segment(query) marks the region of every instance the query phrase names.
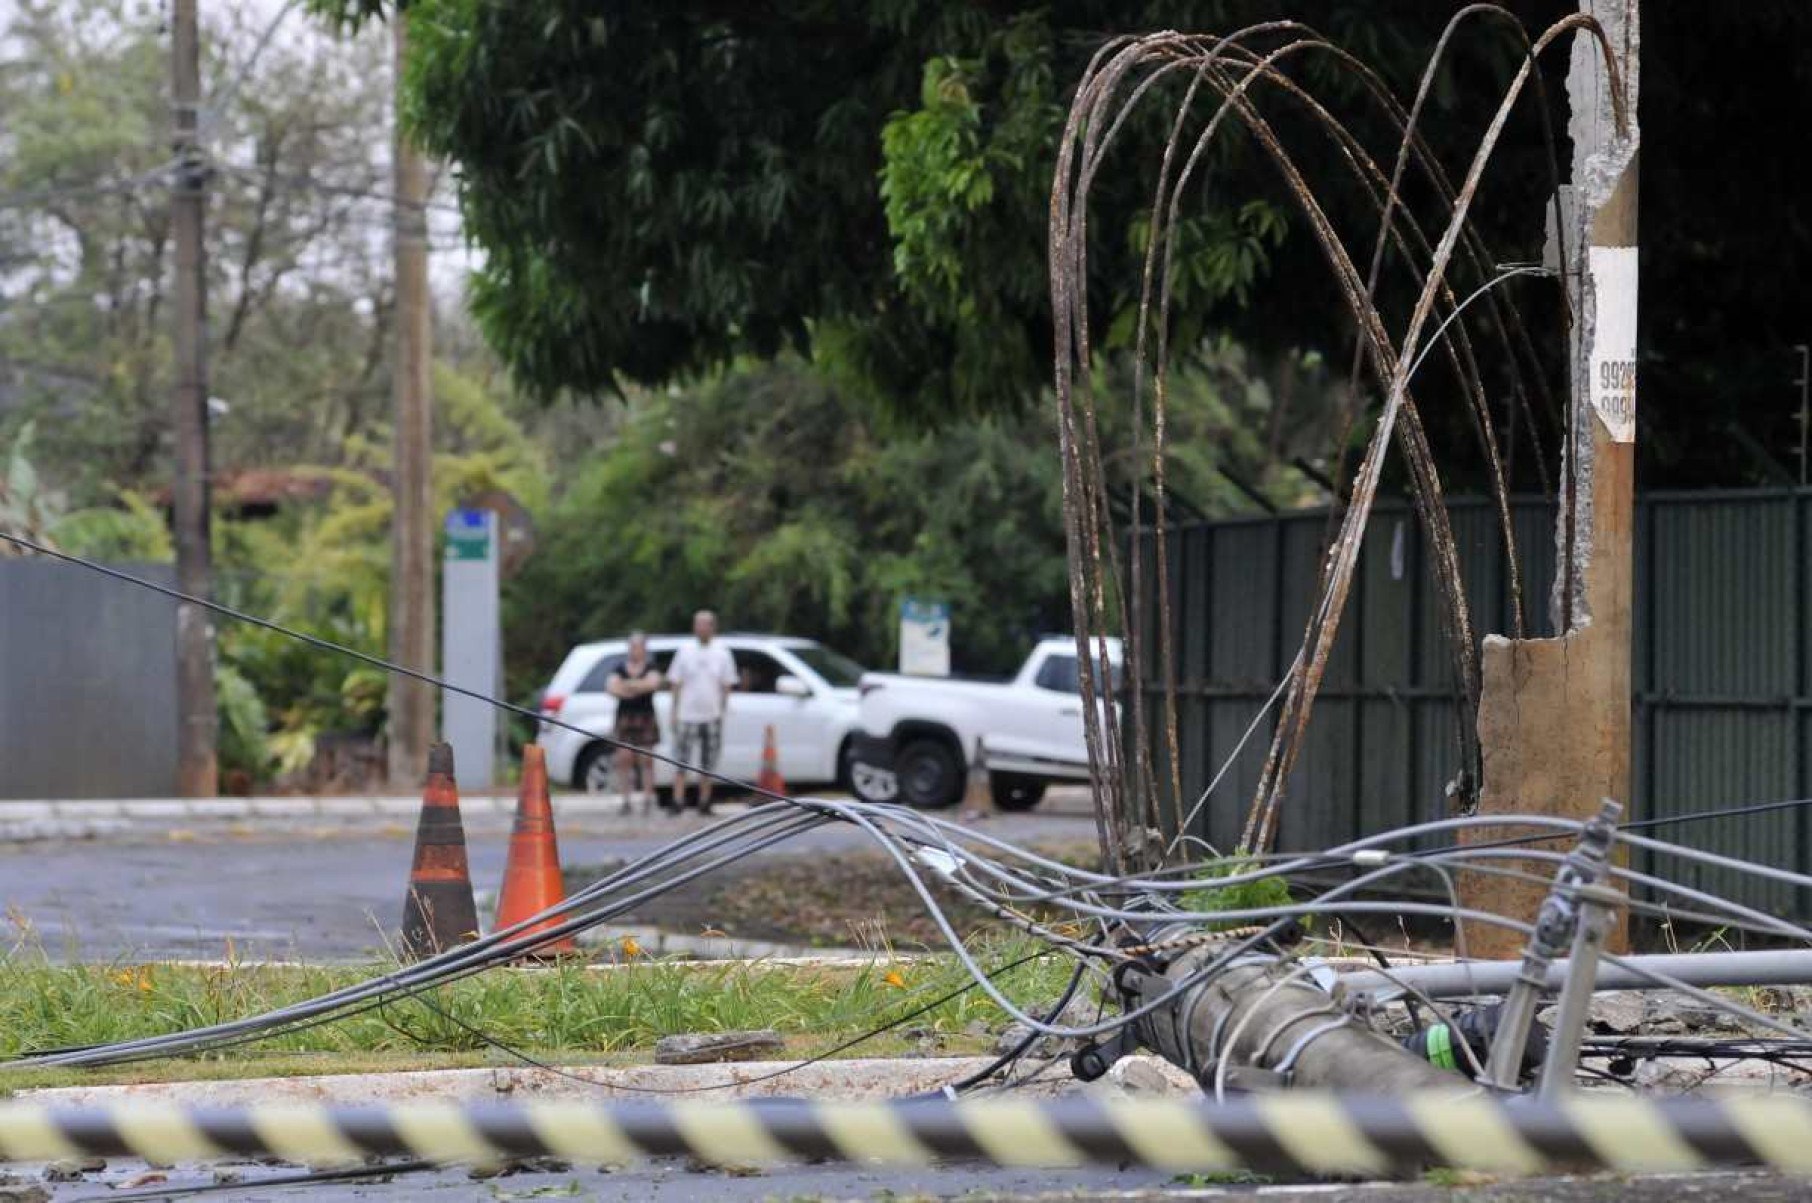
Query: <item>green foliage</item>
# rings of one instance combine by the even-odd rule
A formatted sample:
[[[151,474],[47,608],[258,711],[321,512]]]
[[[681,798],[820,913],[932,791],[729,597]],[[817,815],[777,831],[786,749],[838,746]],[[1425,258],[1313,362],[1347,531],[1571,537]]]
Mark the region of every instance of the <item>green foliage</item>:
[[[1269,877],[1228,885],[1214,885],[1215,881],[1240,874],[1259,867],[1256,861],[1236,856],[1208,863],[1197,876],[1202,888],[1182,892],[1178,897],[1178,904],[1186,910],[1209,913],[1288,907],[1292,902],[1287,881],[1282,877]],[[1207,924],[1208,930],[1249,925],[1249,921],[1242,920],[1225,924]]]
[[[12,437],[0,471],[0,529],[39,542],[45,541],[59,518],[64,504],[62,494],[44,487],[34,464],[35,427],[29,421]],[[1,545],[0,555],[14,555],[13,545]]]
[[[161,512],[145,495],[132,490],[119,490],[116,495],[117,506],[96,506],[66,514],[55,523],[52,534],[63,549],[88,558],[114,562],[167,562],[173,558],[174,546],[172,536]]]
[[[952,603],[955,659],[961,671],[1002,673],[1015,668],[1036,635],[1070,629],[1056,435],[1050,410],[964,420],[935,433],[892,431],[812,366],[785,356],[770,364],[744,364],[697,388],[636,396],[617,441],[578,471],[540,520],[537,553],[506,590],[507,657],[516,697],[542,685],[571,644],[632,629],[683,630],[692,610],[709,604],[733,627],[817,636],[874,667],[894,663],[898,600],[909,595],[940,596]],[[1252,504],[1224,474],[1229,471],[1285,504],[1308,495],[1309,483],[1281,464],[1325,433],[1331,420],[1320,368],[1313,361],[1287,360],[1261,374],[1239,349],[1222,344],[1204,348],[1171,388],[1170,500],[1207,515],[1236,512]],[[1124,406],[1104,415],[1104,439],[1125,439]],[[1125,371],[1102,375],[1101,388],[1110,394],[1126,385]]]
[[[297,630],[373,655],[386,655],[392,497],[381,476],[387,457],[360,441],[346,449],[352,467],[291,469],[294,476],[318,480],[329,487],[323,501],[288,505],[273,517],[220,520],[215,529],[221,594],[235,605]],[[264,628],[226,622],[220,628],[223,766],[242,768],[256,781],[282,778],[306,770],[322,734],[378,735],[385,721],[385,678],[380,670],[328,653]],[[502,397],[483,381],[443,363],[433,373],[439,414],[434,475],[437,513],[484,492],[505,491],[532,507],[546,504],[546,464],[540,449],[505,412]],[[238,677],[264,705],[264,738],[244,741],[245,757],[229,766],[226,741],[253,727],[256,715],[248,708],[232,718],[238,730],[228,732],[226,698],[239,684],[228,677]]]
[[[487,252],[472,301],[489,339],[524,384],[541,394],[614,391],[622,378],[656,385],[749,352],[768,357],[787,345],[840,354],[849,381],[896,412],[929,419],[1019,408],[1037,392],[1050,346],[1042,234],[1063,97],[1100,31],[1144,17],[1100,0],[997,14],[938,0],[852,7],[815,3],[762,10],[703,3],[626,3],[602,9],[573,0],[494,5],[472,0],[421,0],[412,7],[406,114],[425,145],[459,164],[468,231]],[[1214,25],[1222,4],[1153,5],[1167,20]],[[1123,239],[1103,253],[1103,271],[1129,262]]]
[[[269,715],[256,689],[232,662],[222,662],[215,671],[218,720],[217,755],[222,773],[242,773],[255,780],[264,778],[269,768],[273,753],[269,741]]]
[[[699,389],[637,398],[619,441],[574,480],[541,522],[539,551],[506,592],[507,656],[519,690],[541,684],[571,643],[640,627],[678,631],[698,606],[715,606],[730,627],[816,635],[874,665],[892,662],[897,599],[909,592],[933,592],[953,601],[959,663],[972,670],[1010,669],[1034,634],[1065,625],[1066,606],[1056,463],[1048,433],[1033,422],[978,421],[932,435],[882,441],[856,407],[805,365],[787,358],[773,365],[735,370]]]
[[[418,0],[411,8],[405,115],[420,141],[458,166],[468,232],[486,253],[471,296],[490,344],[536,396],[613,393],[627,381],[657,386],[752,355],[806,347],[853,399],[922,426],[1023,409],[1047,381],[1052,344],[1045,242],[1056,151],[1074,85],[1092,54],[1114,33],[1163,28],[1218,32],[1285,14],[1312,23],[1376,60],[1388,82],[1407,90],[1449,13],[1437,6],[1387,14],[1354,0],[1304,0],[1293,8],[1215,0],[1093,0],[977,6],[956,0],[739,7],[706,0],[640,0],[601,7],[581,0]],[[1210,145],[1182,209],[1173,346],[1187,347],[1225,329],[1268,356],[1300,349],[1346,352],[1351,332],[1318,247],[1269,159],[1234,123]],[[1154,88],[1130,113],[1096,179],[1087,296],[1102,330],[1127,330],[1136,305],[1153,179],[1188,72]],[[1467,42],[1467,89],[1438,87],[1425,125],[1440,146],[1468,147],[1491,89],[1521,62],[1515,41],[1499,27]],[[1374,219],[1341,154],[1318,155],[1296,107],[1263,89],[1255,98],[1308,161],[1343,237],[1369,238]],[[1475,208],[1481,221],[1519,246],[1539,245],[1540,172],[1528,170],[1518,123],[1499,178]],[[1388,164],[1395,139],[1383,114],[1327,56],[1300,55],[1287,65],[1354,122],[1357,136]],[[335,18],[372,16],[374,2],[320,0]],[[1527,17],[1541,24],[1563,5],[1526,0]],[[1254,304],[1262,283],[1280,303]]]

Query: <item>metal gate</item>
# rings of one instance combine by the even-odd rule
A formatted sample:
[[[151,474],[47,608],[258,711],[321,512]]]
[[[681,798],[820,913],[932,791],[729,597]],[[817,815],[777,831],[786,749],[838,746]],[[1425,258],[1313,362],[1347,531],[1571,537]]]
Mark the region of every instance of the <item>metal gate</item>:
[[[38,559],[0,559],[0,813],[6,799],[129,798],[171,796],[176,787],[175,602],[156,594],[103,580],[81,567]],[[129,572],[163,583],[173,583],[168,565],[128,565]]]

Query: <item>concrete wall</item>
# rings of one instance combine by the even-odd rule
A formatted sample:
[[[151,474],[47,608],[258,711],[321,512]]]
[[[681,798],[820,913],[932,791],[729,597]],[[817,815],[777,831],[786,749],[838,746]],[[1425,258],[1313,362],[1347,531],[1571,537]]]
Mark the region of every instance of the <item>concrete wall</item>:
[[[166,598],[72,565],[34,559],[0,559],[0,808],[5,799],[169,796],[176,786],[175,603]],[[126,570],[167,585],[174,573],[168,565],[125,565]]]

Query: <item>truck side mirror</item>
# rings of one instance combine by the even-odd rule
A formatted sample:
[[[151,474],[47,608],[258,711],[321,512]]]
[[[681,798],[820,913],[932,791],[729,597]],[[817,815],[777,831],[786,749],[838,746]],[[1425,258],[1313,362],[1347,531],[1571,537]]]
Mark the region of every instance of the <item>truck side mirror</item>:
[[[780,695],[797,698],[809,698],[812,692],[808,685],[797,676],[790,674],[782,674],[775,681],[775,692]]]

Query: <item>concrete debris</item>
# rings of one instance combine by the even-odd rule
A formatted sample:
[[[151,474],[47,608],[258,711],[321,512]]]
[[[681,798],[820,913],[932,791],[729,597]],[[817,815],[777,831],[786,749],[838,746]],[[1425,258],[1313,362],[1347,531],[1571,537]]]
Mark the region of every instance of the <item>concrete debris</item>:
[[[1169,1062],[1150,1056],[1127,1057],[1115,1064],[1104,1077],[1089,1086],[1086,1090],[1130,1096],[1156,1096],[1173,1097],[1195,1093],[1200,1089],[1187,1072]]]
[[[1696,1058],[1657,1058],[1638,1062],[1629,1081],[1639,1089],[1665,1094],[1686,1094],[1710,1090],[1731,1091],[1767,1091],[1796,1087],[1804,1084],[1806,1076],[1763,1061]]]
[[[50,1192],[43,1187],[36,1184],[13,1183],[0,1178],[0,1203],[49,1203],[51,1197]]]
[[[55,1183],[81,1181],[86,1175],[103,1171],[106,1167],[105,1159],[98,1158],[86,1158],[55,1161],[46,1165],[43,1171],[43,1180]]]
[[[777,1052],[783,1048],[783,1039],[773,1030],[686,1034],[663,1037],[656,1043],[655,1060],[660,1065],[690,1065],[752,1060],[763,1054]]]
[[[1604,991],[1594,997],[1590,1013],[1589,1032],[1600,1035],[1670,1035],[1731,1033],[1742,1034],[1743,1026],[1726,1011],[1685,995],[1669,991]],[[1552,1026],[1557,1007],[1548,1006],[1538,1013],[1539,1022]]]

